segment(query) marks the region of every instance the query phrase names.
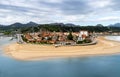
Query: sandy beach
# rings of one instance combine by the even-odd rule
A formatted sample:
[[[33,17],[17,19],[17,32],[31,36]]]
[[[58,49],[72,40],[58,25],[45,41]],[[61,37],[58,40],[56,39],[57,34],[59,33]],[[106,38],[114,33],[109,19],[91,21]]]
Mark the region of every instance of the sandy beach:
[[[45,45],[29,44],[11,44],[7,46],[3,49],[6,49],[4,50],[7,55],[16,59],[21,60],[28,60],[43,59],[53,58],[60,57],[75,57],[90,56],[102,55],[106,55],[120,53],[120,42],[112,41],[108,40],[103,37],[98,37],[97,39],[98,43],[96,45],[82,46],[63,46],[55,48],[55,46],[53,45]]]

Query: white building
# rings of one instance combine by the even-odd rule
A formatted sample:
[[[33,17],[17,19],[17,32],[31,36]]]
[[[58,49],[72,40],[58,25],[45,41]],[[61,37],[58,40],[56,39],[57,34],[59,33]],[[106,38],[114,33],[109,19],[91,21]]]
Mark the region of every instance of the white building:
[[[78,38],[77,42],[78,41],[83,41],[88,35],[88,31],[80,31]]]

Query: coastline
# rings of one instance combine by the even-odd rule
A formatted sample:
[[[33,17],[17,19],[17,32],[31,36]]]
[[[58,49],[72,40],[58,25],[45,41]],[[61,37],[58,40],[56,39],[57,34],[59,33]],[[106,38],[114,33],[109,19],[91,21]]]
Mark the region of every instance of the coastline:
[[[102,37],[99,37],[97,38],[98,42],[96,45],[80,46],[63,46],[56,48],[54,47],[56,46],[50,45],[43,45],[27,44],[16,44],[18,43],[11,44],[7,46],[5,46],[4,50],[7,55],[16,59],[21,60],[30,60],[43,59],[47,59],[61,57],[78,57],[91,56],[104,55],[115,54],[120,53],[120,42],[118,42],[106,39],[105,38],[101,36]]]

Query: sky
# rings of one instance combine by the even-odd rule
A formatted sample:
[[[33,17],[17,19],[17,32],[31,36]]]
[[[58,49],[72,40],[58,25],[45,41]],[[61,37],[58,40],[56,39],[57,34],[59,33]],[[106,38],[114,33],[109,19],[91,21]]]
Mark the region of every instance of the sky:
[[[120,22],[120,0],[0,0],[0,24],[11,24],[17,22],[24,23],[28,23],[26,22],[32,21],[40,24],[49,23],[57,23],[55,22],[62,23],[71,23],[79,25],[93,25],[100,24],[107,25]]]

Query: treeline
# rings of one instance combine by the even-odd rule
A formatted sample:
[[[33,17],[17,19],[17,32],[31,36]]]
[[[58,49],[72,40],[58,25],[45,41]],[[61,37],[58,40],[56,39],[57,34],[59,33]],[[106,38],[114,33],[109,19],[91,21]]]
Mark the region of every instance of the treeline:
[[[59,32],[63,31],[61,32],[69,32],[70,31],[75,32],[79,32],[81,30],[86,30],[90,32],[108,32],[109,31],[120,32],[120,27],[115,27],[101,26],[70,26],[58,25],[54,25],[44,24],[46,25],[41,25],[34,27],[24,28],[20,31],[22,31],[22,33],[27,32],[34,32],[32,31],[36,32],[40,31],[40,29],[48,30],[49,31],[53,32],[54,31]]]
[[[120,32],[120,27],[112,27],[99,25],[95,26],[73,26],[59,25],[60,24],[56,25],[48,24],[42,24],[44,25],[32,26],[28,27],[30,26],[4,26],[0,27],[0,32],[6,33],[7,34],[11,34],[19,31],[19,32],[23,33],[30,32],[36,32],[40,31],[40,29],[48,30],[49,31],[53,32],[54,31],[59,32],[63,31],[61,32],[69,32],[70,31],[75,32],[79,32],[81,30],[86,30],[90,32],[106,32],[111,31],[116,32]]]

